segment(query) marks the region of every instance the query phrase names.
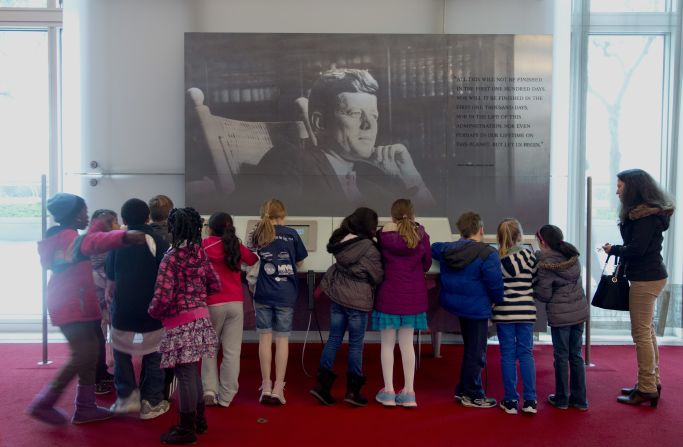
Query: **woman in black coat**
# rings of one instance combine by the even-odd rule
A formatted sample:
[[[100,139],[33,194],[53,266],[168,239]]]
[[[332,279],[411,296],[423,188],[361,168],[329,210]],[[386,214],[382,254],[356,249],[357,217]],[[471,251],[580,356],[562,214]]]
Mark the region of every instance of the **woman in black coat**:
[[[611,245],[607,243],[603,247],[606,253],[620,257],[625,269],[625,275],[630,282],[629,303],[632,336],[636,347],[638,370],[638,381],[635,387],[622,389],[617,402],[632,405],[639,405],[644,402],[649,402],[652,407],[656,407],[661,393],[661,386],[659,374],[659,355],[653,321],[655,302],[666,284],[667,272],[661,256],[663,234],[669,227],[670,218],[674,211],[674,206],[672,202],[647,172],[639,169],[630,169],[617,174],[617,193],[621,202],[619,226],[624,245]]]

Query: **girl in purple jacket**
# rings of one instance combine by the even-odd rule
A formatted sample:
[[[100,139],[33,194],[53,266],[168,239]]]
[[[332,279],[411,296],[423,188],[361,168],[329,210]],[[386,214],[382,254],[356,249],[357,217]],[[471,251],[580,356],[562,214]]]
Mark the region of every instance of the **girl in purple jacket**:
[[[430,268],[432,261],[429,236],[421,225],[416,224],[413,203],[407,199],[398,199],[392,205],[391,211],[392,223],[384,226],[377,234],[385,271],[385,278],[379,288],[372,317],[372,329],[381,331],[381,362],[385,387],[377,393],[376,400],[383,405],[392,406],[417,407],[414,387],[415,355],[413,345],[414,330],[427,330],[427,288],[424,273]],[[397,330],[404,374],[404,389],[397,395],[394,390],[393,381],[394,350]]]

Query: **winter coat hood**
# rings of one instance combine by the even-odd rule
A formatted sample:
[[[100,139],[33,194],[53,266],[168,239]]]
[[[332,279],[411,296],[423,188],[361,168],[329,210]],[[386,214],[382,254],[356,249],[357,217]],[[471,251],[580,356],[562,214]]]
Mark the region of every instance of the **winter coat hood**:
[[[209,236],[204,240],[203,244],[205,251],[210,261],[217,263],[223,261],[225,257],[223,245],[221,237],[215,236]]]
[[[558,252],[553,251],[546,254],[541,253],[539,256],[542,260],[537,267],[540,269],[544,269],[552,272],[568,281],[577,281],[580,277],[581,270],[577,255],[568,259],[565,256]]]
[[[668,230],[671,217],[676,209],[673,206],[661,208],[645,204],[640,204],[629,211],[628,216],[630,220],[638,220],[650,216],[657,216],[660,223],[662,231]]]
[[[484,260],[492,253],[496,250],[488,244],[467,239],[462,239],[455,242],[453,248],[444,252],[443,259],[447,266],[456,271],[461,270],[468,266],[477,258]]]
[[[333,245],[328,245],[328,251],[334,255],[337,263],[343,267],[348,267],[356,263],[372,248],[376,249],[376,245],[374,241],[363,236],[352,236],[351,238],[345,239],[340,242]]]

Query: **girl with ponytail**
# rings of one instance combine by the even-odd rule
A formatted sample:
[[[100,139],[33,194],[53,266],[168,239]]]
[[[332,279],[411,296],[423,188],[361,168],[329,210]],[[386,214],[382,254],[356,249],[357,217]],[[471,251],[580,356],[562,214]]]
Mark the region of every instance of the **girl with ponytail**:
[[[223,211],[212,214],[208,222],[209,236],[201,242],[210,260],[220,279],[221,290],[208,296],[207,301],[211,321],[222,347],[222,359],[219,377],[216,357],[205,356],[202,360],[201,370],[203,390],[203,400],[206,406],[219,405],[227,408],[238,391],[238,380],[240,368],[240,358],[243,330],[243,295],[240,274],[242,264],[253,265],[258,261],[258,257],[242,244],[236,233],[231,216]]]
[[[586,398],[586,388],[584,362],[581,351],[584,323],[588,317],[588,305],[582,284],[578,250],[571,244],[565,241],[562,231],[558,227],[551,225],[544,225],[535,233],[541,249],[537,256],[538,262],[537,280],[534,286],[534,298],[545,303],[553,342],[555,377],[555,393],[548,396],[547,401],[558,409],[566,409],[571,406],[583,411],[588,410],[588,402]]]
[[[501,356],[501,368],[505,395],[499,406],[508,414],[517,414],[519,395],[517,391],[517,363],[519,363],[524,390],[522,412],[533,415],[537,412],[536,373],[533,352],[533,328],[536,317],[536,307],[534,302],[532,285],[536,270],[536,258],[532,251],[521,246],[523,235],[521,224],[514,218],[503,219],[498,226],[497,236],[504,286],[503,301],[494,305],[492,321],[496,324]]]
[[[258,402],[279,405],[287,403],[284,396],[285,376],[288,358],[288,341],[292,327],[294,308],[298,294],[297,270],[303,263],[308,254],[298,233],[294,229],[284,226],[286,214],[284,204],[276,199],[269,199],[261,207],[261,219],[249,239],[252,246],[256,248],[260,260],[257,280],[253,297],[256,317],[256,325],[259,336],[259,356],[262,378],[261,394]],[[275,385],[271,379],[272,345],[275,337]]]
[[[385,271],[385,278],[379,288],[372,318],[372,328],[381,332],[381,361],[384,383],[384,388],[377,393],[376,400],[383,405],[392,406],[417,407],[414,386],[415,356],[413,345],[414,330],[427,330],[427,288],[424,273],[431,267],[432,261],[430,239],[423,226],[415,222],[415,214],[412,202],[407,199],[398,199],[392,204],[391,211],[392,222],[384,226],[377,234]],[[399,347],[401,352],[404,377],[404,387],[399,393],[395,392],[393,381],[394,351],[398,332]]]

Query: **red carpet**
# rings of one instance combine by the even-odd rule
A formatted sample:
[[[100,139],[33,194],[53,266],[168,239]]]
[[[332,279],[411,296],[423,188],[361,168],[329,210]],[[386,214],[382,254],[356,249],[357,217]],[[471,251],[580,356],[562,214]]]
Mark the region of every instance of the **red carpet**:
[[[635,375],[635,349],[631,346],[598,346],[593,348],[592,359],[597,366],[587,370],[590,409],[586,414],[573,409],[562,411],[549,406],[544,400],[554,387],[551,346],[540,346],[535,349],[540,413],[535,416],[507,415],[499,409],[467,409],[453,402],[452,393],[458,373],[460,346],[443,346],[443,359],[429,358],[429,347],[415,378],[419,409],[383,408],[374,402],[365,408],[352,408],[343,403],[330,407],[322,407],[307,393],[314,381],[304,375],[301,365],[301,345],[292,345],[286,391],[287,406],[277,408],[262,406],[256,401],[260,380],[256,344],[246,344],[243,349],[240,391],[231,408],[210,408],[208,412],[209,433],[200,437],[197,446],[302,446],[459,445],[473,443],[478,445],[569,446],[680,446],[683,433],[683,347],[661,347],[663,397],[657,409],[644,406],[637,408],[616,404],[615,398],[620,387],[633,384]],[[37,366],[41,351],[40,345],[0,344],[0,356],[3,366],[0,372],[0,445],[10,447],[33,446],[73,446],[126,447],[159,445],[159,436],[175,419],[174,410],[155,420],[143,421],[130,417],[121,417],[108,421],[81,426],[50,427],[29,418],[23,412],[33,396],[52,376],[65,359],[68,350],[65,344],[50,345],[50,357],[55,363],[47,367]],[[372,398],[381,385],[379,345],[371,344],[365,350],[365,370],[368,377],[367,395]],[[502,393],[497,346],[489,346],[489,395],[501,399]],[[320,345],[308,345],[304,363],[311,374],[319,361]],[[60,401],[60,406],[71,413],[74,387]],[[397,349],[396,387],[401,386],[400,357]],[[336,372],[345,372],[345,352],[338,359]],[[344,383],[339,379],[333,393],[343,398]],[[103,405],[113,402],[112,395],[99,400]]]

